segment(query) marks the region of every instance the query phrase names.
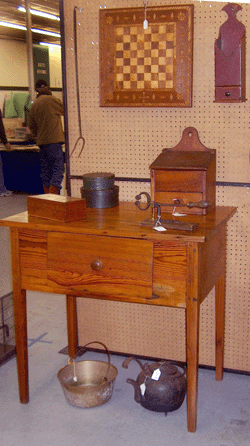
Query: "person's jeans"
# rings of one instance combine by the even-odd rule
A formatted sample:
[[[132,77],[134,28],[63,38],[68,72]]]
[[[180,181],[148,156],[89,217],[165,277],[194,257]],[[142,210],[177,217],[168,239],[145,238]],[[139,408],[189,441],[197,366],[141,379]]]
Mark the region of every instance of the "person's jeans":
[[[3,168],[3,166],[1,154],[0,152],[0,194],[5,193],[6,191],[6,189],[4,181]]]
[[[41,177],[43,185],[47,188],[52,185],[56,187],[60,191],[63,178],[64,168],[64,157],[61,143],[52,143],[54,144],[40,145],[40,157],[41,173]]]

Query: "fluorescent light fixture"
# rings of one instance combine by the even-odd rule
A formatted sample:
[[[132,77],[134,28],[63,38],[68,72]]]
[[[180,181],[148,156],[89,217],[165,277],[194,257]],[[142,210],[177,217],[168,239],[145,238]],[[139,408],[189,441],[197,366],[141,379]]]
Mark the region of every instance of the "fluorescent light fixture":
[[[50,47],[61,48],[61,46],[62,45],[58,44],[43,42],[39,42],[39,45],[46,46]]]
[[[53,14],[48,13],[32,9],[29,9],[30,13],[37,16],[48,18],[48,19],[60,21],[60,17]],[[17,9],[22,12],[25,12],[26,14],[26,9],[24,7],[20,6],[18,6]]]
[[[0,21],[0,26],[2,26],[12,28],[24,30],[28,30],[27,29],[25,26],[16,24],[14,23],[10,23],[2,21]]]
[[[13,23],[6,22],[2,21],[0,21],[0,26],[23,30],[27,31],[27,30],[26,26],[20,25]],[[31,28],[31,30],[32,32],[46,35],[60,38],[61,37],[59,33],[52,32],[40,29],[35,28]]]
[[[40,29],[35,28],[31,28],[31,31],[35,33],[43,34],[45,35],[52,36],[60,38],[61,37],[59,33],[52,32]]]

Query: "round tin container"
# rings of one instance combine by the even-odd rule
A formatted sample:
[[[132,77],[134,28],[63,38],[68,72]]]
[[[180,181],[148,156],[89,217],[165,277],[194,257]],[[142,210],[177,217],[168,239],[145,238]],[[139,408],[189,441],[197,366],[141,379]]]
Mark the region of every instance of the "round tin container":
[[[112,173],[98,172],[94,172],[92,173],[88,173],[83,175],[83,185],[85,190],[108,190],[113,188],[114,187],[115,175]]]
[[[104,190],[85,190],[83,186],[81,189],[81,196],[86,199],[86,203],[87,207],[92,208],[109,208],[117,206],[119,203],[119,186],[115,185],[112,189]]]

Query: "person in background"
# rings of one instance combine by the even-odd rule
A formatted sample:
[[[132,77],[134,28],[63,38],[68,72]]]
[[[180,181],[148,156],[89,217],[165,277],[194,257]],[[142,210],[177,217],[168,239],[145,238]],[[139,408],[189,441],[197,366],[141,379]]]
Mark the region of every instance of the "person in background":
[[[5,186],[4,180],[3,169],[2,158],[0,153],[0,196],[4,196],[2,197],[8,196],[12,194],[12,191],[8,191]],[[11,149],[10,143],[7,140],[5,131],[3,123],[1,109],[0,112],[0,139],[1,141],[4,145],[7,151]]]
[[[36,143],[40,149],[41,178],[42,180],[44,193],[51,193],[58,194],[60,193],[64,170],[64,158],[62,146],[65,140],[62,126],[61,117],[63,114],[63,103],[57,98],[53,96],[47,83],[45,80],[38,80],[35,86],[37,97],[31,107],[29,114],[29,128],[36,139]]]

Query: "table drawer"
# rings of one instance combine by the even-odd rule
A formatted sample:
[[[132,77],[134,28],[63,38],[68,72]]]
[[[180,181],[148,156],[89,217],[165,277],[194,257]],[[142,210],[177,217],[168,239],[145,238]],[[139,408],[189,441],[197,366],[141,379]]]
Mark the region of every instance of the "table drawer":
[[[87,294],[110,296],[111,299],[115,297],[121,300],[133,300],[133,298],[152,298],[153,243],[145,240],[130,239],[117,237],[93,236],[73,234],[48,233],[48,285],[58,291],[82,295]]]

